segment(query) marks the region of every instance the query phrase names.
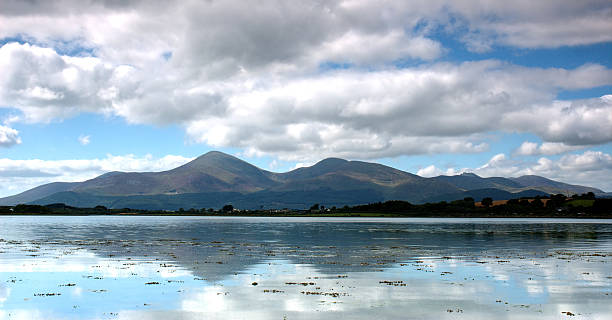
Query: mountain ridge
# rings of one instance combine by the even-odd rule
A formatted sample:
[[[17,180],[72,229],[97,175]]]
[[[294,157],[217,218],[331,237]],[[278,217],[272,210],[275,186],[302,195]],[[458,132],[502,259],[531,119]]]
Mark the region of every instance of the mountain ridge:
[[[161,172],[109,172],[85,181],[68,183],[56,182],[39,186],[16,195],[0,198],[0,205],[14,205],[20,203],[46,204],[60,202],[76,206],[94,206],[100,204],[113,207],[131,203],[135,208],[150,207],[153,202],[156,209],[175,209],[182,204],[186,207],[197,204],[203,207],[221,206],[223,202],[242,204],[245,208],[276,207],[302,208],[318,202],[328,205],[357,205],[375,201],[402,200],[418,203],[439,199],[452,201],[464,196],[486,194],[487,190],[498,198],[524,194],[575,193],[593,192],[600,195],[605,192],[596,188],[568,184],[537,176],[525,176],[513,178],[494,177],[484,178],[472,173],[451,176],[423,177],[381,164],[335,158],[324,159],[309,167],[303,167],[282,173],[267,171],[231,155],[212,150],[181,166]]]

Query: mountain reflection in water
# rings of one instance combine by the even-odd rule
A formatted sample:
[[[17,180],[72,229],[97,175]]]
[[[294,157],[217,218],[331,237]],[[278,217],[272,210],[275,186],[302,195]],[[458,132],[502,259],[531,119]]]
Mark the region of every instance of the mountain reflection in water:
[[[234,319],[387,318],[488,318],[495,316],[517,318],[566,317],[568,313],[587,318],[604,318],[612,312],[609,302],[612,294],[612,221],[582,221],[526,220],[373,219],[147,217],[1,217],[0,226],[0,319],[35,318],[89,318],[186,319],[213,318]]]

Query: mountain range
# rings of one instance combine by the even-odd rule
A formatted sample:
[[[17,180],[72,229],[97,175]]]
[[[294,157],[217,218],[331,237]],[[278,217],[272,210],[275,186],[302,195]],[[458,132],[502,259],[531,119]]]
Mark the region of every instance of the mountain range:
[[[532,175],[513,178],[494,177],[484,178],[472,173],[464,173],[460,175],[425,178],[381,164],[332,158],[325,159],[312,166],[299,168],[285,173],[276,173],[261,169],[235,157],[221,152],[211,151],[182,166],[164,172],[110,172],[83,182],[56,182],[39,186],[16,195],[0,199],[0,205],[64,203],[71,206],[84,207],[105,206],[109,208],[126,208],[160,210],[175,210],[181,208],[218,208],[226,204],[245,209],[276,208],[304,209],[317,202],[328,207],[361,204],[390,200],[403,200],[415,203],[449,201],[471,197],[478,201],[484,197],[491,197],[496,200],[543,195],[554,193],[570,194],[592,192],[596,194],[605,194],[601,189],[568,184]]]

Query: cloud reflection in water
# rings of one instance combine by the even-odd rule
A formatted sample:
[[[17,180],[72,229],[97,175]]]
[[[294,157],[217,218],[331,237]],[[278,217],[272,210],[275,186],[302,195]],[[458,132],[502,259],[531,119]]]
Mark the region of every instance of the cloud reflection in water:
[[[604,318],[612,312],[609,301],[612,290],[610,263],[612,259],[611,224],[509,224],[447,223],[397,220],[376,222],[352,221],[249,220],[145,217],[113,217],[67,218],[61,222],[24,216],[25,220],[1,221],[3,230],[9,230],[0,241],[0,319],[272,319],[299,319],[444,318],[489,319],[493,317],[524,319],[559,318],[567,311],[589,319]]]

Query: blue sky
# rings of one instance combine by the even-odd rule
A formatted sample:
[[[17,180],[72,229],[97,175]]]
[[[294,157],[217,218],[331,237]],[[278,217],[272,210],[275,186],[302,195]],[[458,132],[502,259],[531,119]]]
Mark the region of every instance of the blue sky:
[[[50,181],[81,181],[109,171],[156,171],[169,169],[211,150],[225,151],[271,171],[285,171],[330,157],[374,161],[425,176],[471,172],[484,176],[515,176],[535,174],[566,182],[594,186],[612,192],[612,55],[612,5],[607,1],[554,1],[503,3],[432,1],[381,4],[373,1],[309,2],[287,4],[265,1],[250,9],[237,2],[208,3],[196,1],[152,2],[128,1],[120,5],[110,1],[8,2],[0,15],[0,135],[0,196],[11,195]]]

